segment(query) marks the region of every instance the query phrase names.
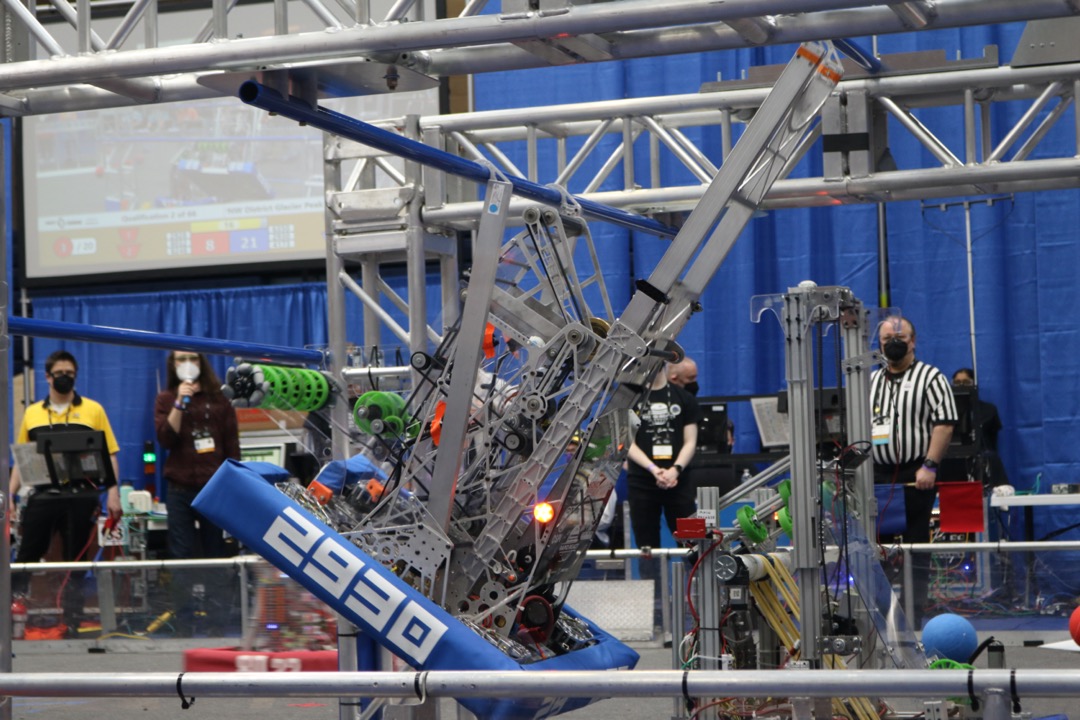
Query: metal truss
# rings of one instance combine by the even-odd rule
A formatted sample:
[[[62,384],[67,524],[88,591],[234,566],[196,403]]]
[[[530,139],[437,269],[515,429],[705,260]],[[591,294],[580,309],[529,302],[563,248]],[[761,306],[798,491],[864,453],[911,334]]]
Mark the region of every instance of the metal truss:
[[[1080,185],[1080,124],[1074,129],[1072,146],[1058,143],[1052,149],[1059,157],[1031,159],[1035,149],[1071,107],[1080,84],[1080,63],[1024,67],[997,66],[995,51],[983,59],[928,65],[934,58],[921,58],[922,69],[904,74],[843,79],[824,111],[823,129],[806,138],[790,159],[794,166],[824,133],[824,174],[814,177],[781,179],[773,185],[762,205],[767,208],[803,207],[1068,188]],[[720,83],[700,94],[621,100],[420,118],[418,133],[426,144],[493,165],[506,174],[582,190],[580,196],[612,206],[654,215],[692,209],[730,152],[740,124],[752,117],[772,86],[769,81]],[[437,171],[424,170],[422,219],[428,228],[472,228],[483,202],[471,200],[473,183],[462,183]],[[920,118],[928,108],[944,108],[963,129],[962,147],[950,147],[935,134],[931,121]],[[928,151],[904,158],[904,171],[882,162],[891,135],[909,134]],[[354,208],[368,208],[375,191],[356,184],[333,196],[332,205],[339,216]],[[992,109],[1003,102],[1025,109],[1011,126],[994,126]],[[692,183],[678,186],[664,183],[659,169],[674,164],[684,168]],[[509,143],[526,144],[526,165],[514,164],[506,149]],[[634,147],[648,146],[648,169],[635,168]],[[529,201],[514,199],[510,213],[519,218]],[[394,182],[394,174],[380,174],[382,183]],[[387,206],[387,214],[399,213],[400,206]],[[702,147],[709,138],[719,151]],[[621,184],[620,189],[599,190],[606,185]],[[362,223],[352,229],[363,233]]]
[[[0,113],[11,116],[206,98],[225,93],[253,74],[277,72],[283,83],[324,84],[327,77],[356,93],[393,92],[430,78],[489,71],[611,60],[1034,19],[1068,17],[1080,12],[1078,0],[943,0],[911,2],[866,2],[862,0],[679,0],[620,0],[594,3],[583,0],[470,0],[457,17],[405,22],[415,0],[399,0],[383,13],[373,13],[371,0],[304,0],[305,31],[292,33],[288,0],[273,0],[271,28],[245,28],[232,11],[236,0],[214,0],[199,31],[179,44],[161,45],[160,36],[168,6],[153,0],[113,3],[53,0],[47,6],[5,0],[0,6],[11,39],[3,50],[4,67],[0,72]],[[485,8],[496,13],[478,15]]]

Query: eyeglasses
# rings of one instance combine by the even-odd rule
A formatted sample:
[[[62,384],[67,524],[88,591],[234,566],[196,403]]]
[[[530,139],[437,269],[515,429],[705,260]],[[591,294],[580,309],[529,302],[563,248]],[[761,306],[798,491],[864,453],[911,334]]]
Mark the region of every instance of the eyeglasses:
[[[186,354],[184,355],[175,355],[174,358],[175,362],[198,362],[199,356],[195,354]]]
[[[76,372],[72,370],[66,371],[58,371],[50,373],[50,376],[54,379],[58,379],[61,377],[65,377],[76,378]]]

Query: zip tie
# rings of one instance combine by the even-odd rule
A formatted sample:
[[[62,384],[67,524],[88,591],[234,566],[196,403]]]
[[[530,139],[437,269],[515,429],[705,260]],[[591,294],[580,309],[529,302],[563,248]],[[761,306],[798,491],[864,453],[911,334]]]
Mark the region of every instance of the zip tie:
[[[415,706],[425,704],[427,699],[427,692],[426,683],[428,675],[428,671],[424,671],[415,673],[414,680],[414,691],[419,699],[415,702],[401,703],[403,705]]]
[[[968,670],[967,685],[969,698],[972,710],[977,712],[980,707],[980,703],[974,692],[974,683],[973,678],[974,670]]]
[[[195,697],[191,697],[190,700],[186,699],[182,690],[182,679],[185,673],[181,672],[178,676],[176,684],[176,689],[181,701],[181,707],[185,710],[189,709],[195,702]]]
[[[1010,690],[1013,706],[1012,704],[1013,714],[1019,714],[1022,712],[1016,684],[1016,670],[1014,667],[1010,672]]]
[[[688,712],[693,711],[694,704],[688,692],[688,679],[689,671],[684,670],[682,681],[682,692],[686,708]]]

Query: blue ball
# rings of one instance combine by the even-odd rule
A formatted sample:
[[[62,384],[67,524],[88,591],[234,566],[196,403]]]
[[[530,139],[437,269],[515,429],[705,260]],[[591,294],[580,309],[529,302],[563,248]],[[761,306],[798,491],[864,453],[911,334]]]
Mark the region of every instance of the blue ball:
[[[978,640],[975,628],[966,618],[953,614],[948,613],[936,616],[928,621],[922,631],[922,640],[927,656],[936,656],[946,658],[961,663],[967,663],[978,646]]]

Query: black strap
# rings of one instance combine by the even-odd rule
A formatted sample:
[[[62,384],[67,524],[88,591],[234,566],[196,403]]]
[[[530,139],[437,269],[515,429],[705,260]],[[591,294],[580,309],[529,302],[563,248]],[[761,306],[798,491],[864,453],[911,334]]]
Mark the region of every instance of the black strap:
[[[1012,704],[1013,713],[1017,714],[1021,713],[1021,707],[1016,684],[1016,670],[1014,667],[1010,672],[1010,692],[1013,705]]]
[[[694,703],[688,692],[688,679],[689,671],[685,670],[682,679],[682,693],[686,708],[688,712],[692,712],[694,707]]]
[[[973,711],[978,711],[980,707],[980,703],[974,692],[974,686],[973,677],[974,671],[969,669],[967,680],[968,693],[971,707]]]
[[[178,676],[176,686],[177,692],[181,700],[181,707],[185,710],[189,709],[195,702],[195,698],[191,696],[190,700],[186,699],[182,690],[182,679],[185,673],[181,672]]]
[[[427,701],[428,696],[426,683],[427,681],[428,671],[419,671],[414,676],[414,691],[417,697],[417,702],[401,703],[404,705],[414,706],[419,705],[424,705]]]

